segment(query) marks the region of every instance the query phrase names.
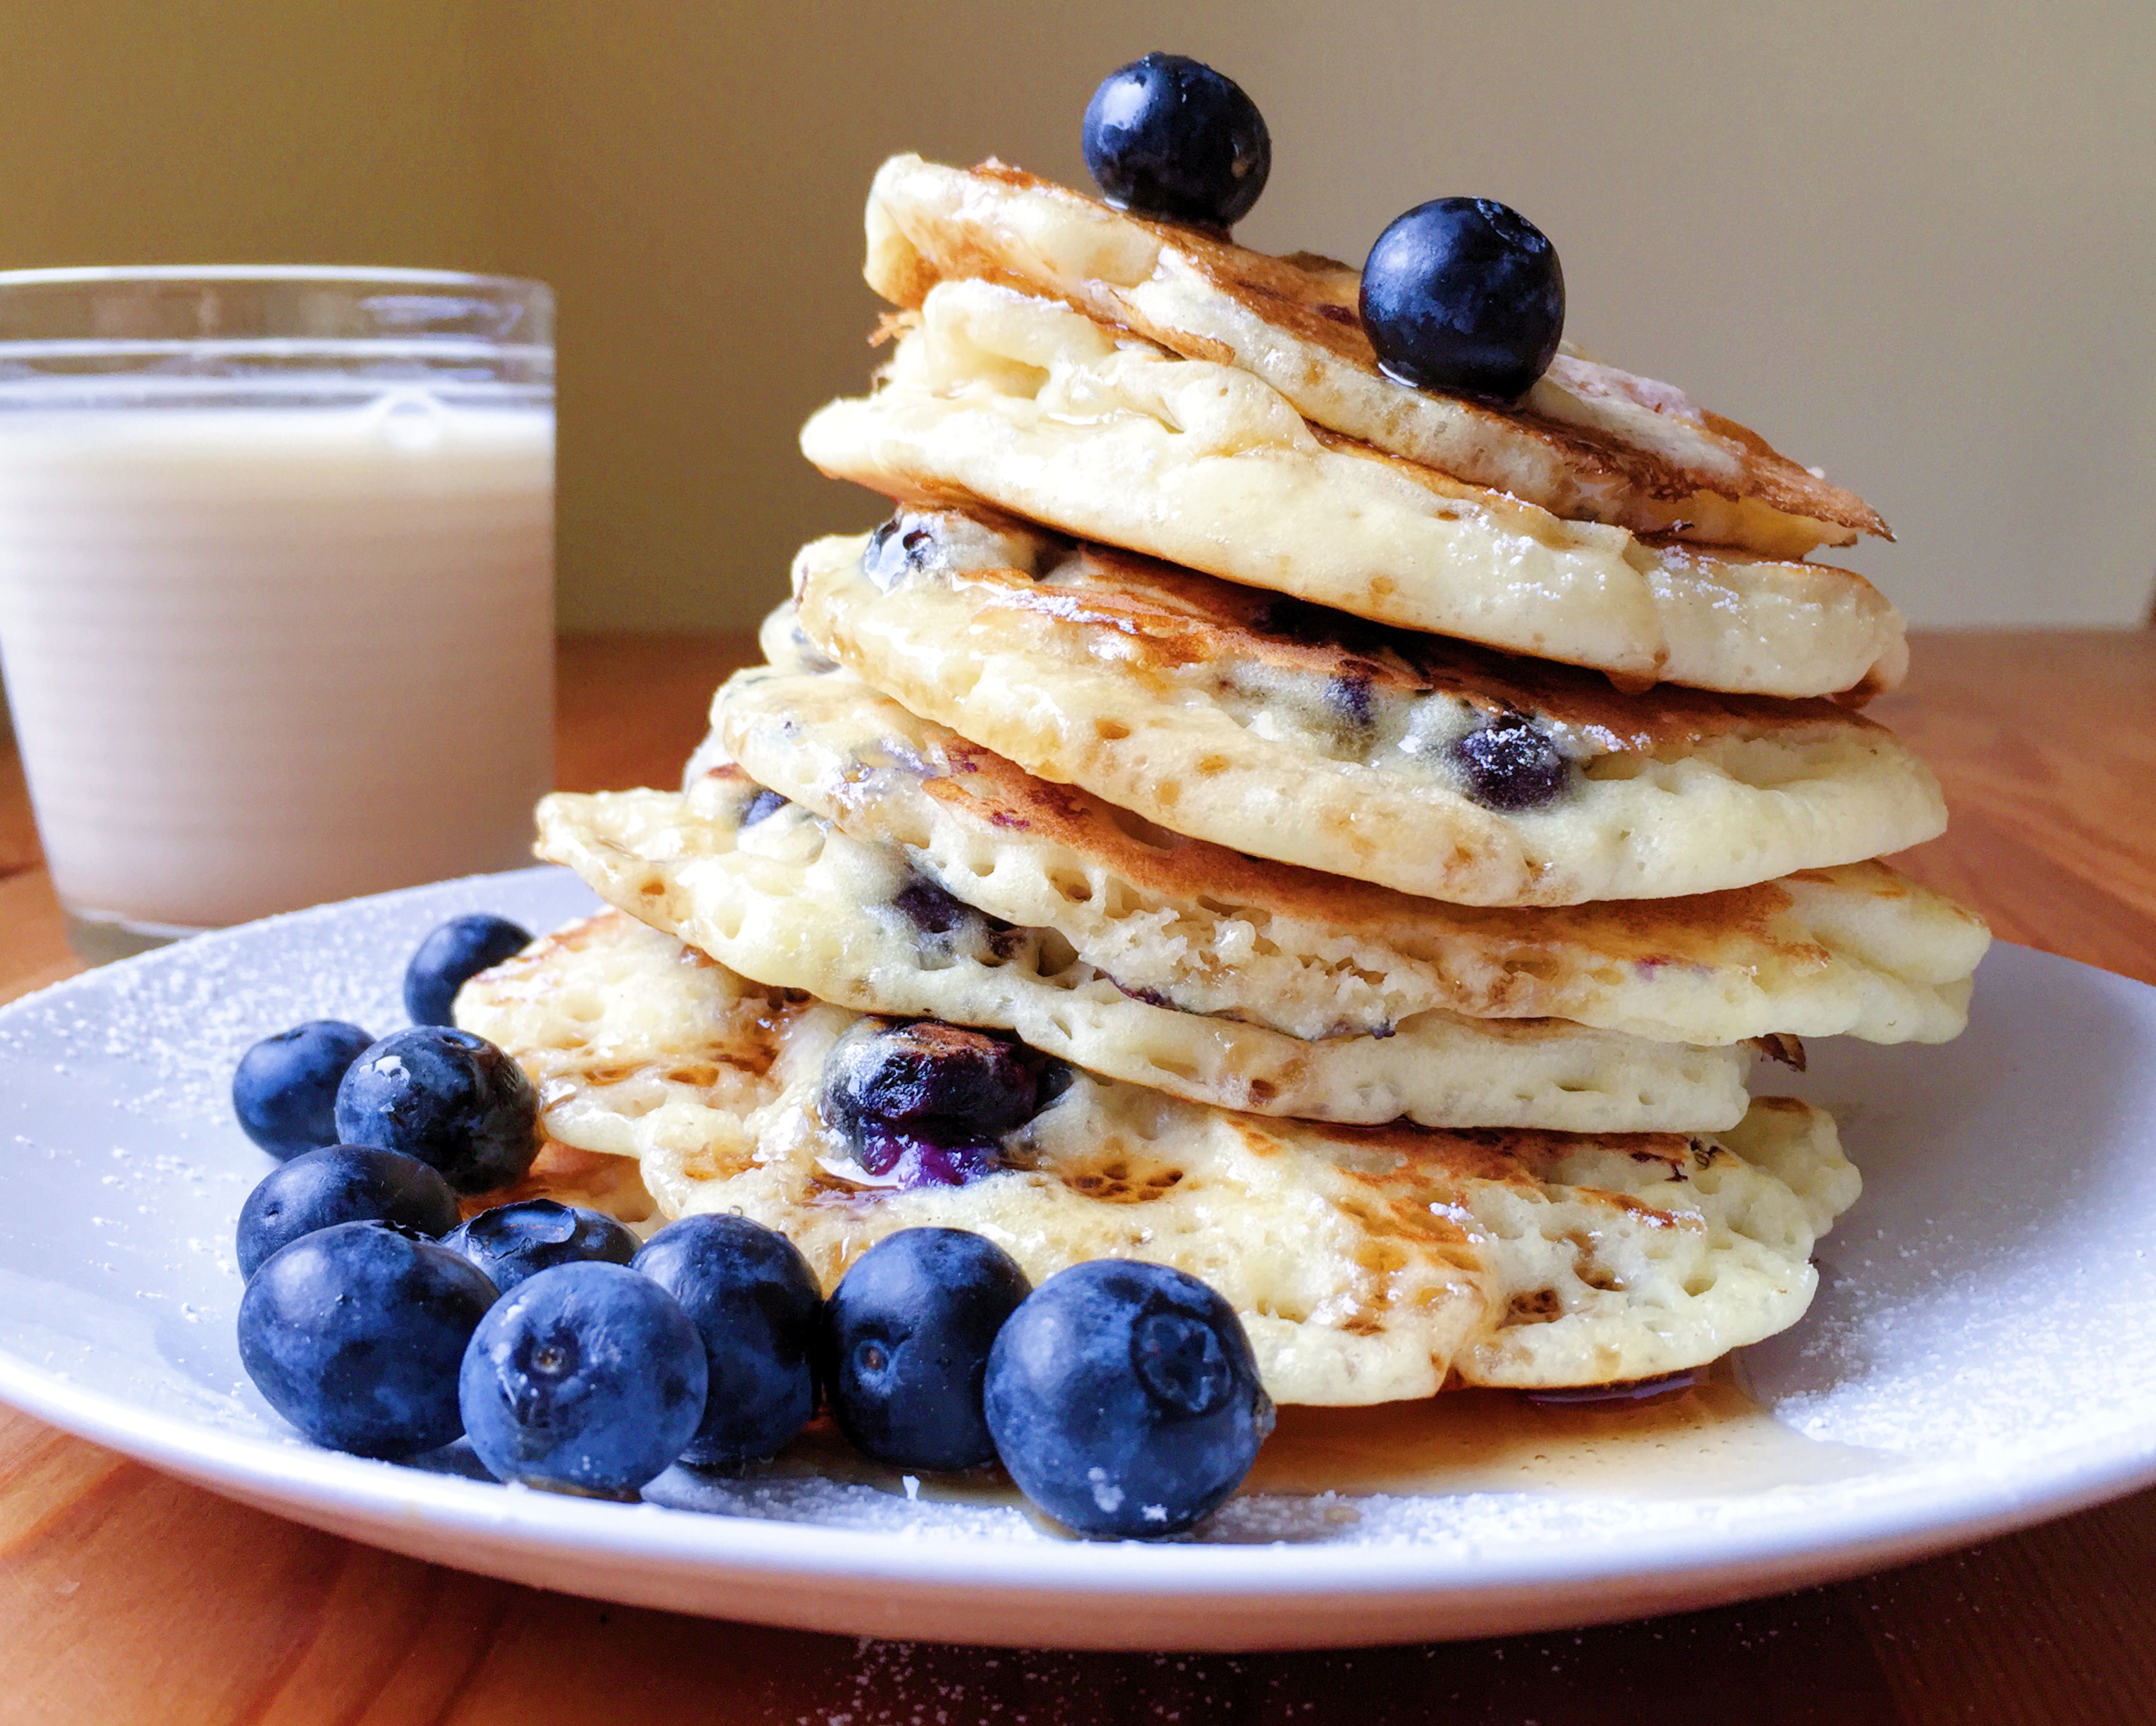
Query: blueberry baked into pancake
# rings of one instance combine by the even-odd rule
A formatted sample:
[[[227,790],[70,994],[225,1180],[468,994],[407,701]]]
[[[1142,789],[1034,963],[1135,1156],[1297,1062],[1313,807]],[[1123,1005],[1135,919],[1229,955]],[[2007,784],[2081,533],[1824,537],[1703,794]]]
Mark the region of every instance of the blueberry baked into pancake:
[[[1984,926],[1882,859],[1943,830],[1940,788],[1913,753],[1858,709],[1905,670],[1902,620],[1869,582],[1811,556],[1886,527],[1863,501],[1670,387],[1588,360],[1566,341],[1564,276],[1550,238],[1493,200],[1438,197],[1393,222],[1362,267],[1238,247],[1229,231],[1262,193],[1272,142],[1247,92],[1197,61],[1149,54],[1103,81],[1081,128],[1098,200],[993,162],[967,171],[895,156],[870,192],[866,277],[891,303],[872,392],[819,410],[802,433],[811,461],[893,500],[882,528],[806,546],[756,667],[727,681],[680,787],[551,796],[538,807],[539,855],[573,868],[607,909],[538,938],[484,918],[438,931],[414,958],[406,1031],[318,1022],[264,1039],[235,1083],[243,1120],[284,1165],[243,1217],[242,1359],[275,1408],[322,1443],[395,1457],[465,1434],[498,1478],[598,1498],[634,1498],[665,1467],[754,1468],[823,1416],[874,1462],[915,1473],[991,1466],[1071,1530],[1125,1539],[1183,1532],[1243,1482],[1281,1402],[1337,1406],[1517,1391],[1640,1398],[1800,1321],[1819,1283],[1811,1253],[1861,1186],[1826,1112],[1750,1082],[1806,1061],[1805,1038],[1935,1044],[1964,1028]]]

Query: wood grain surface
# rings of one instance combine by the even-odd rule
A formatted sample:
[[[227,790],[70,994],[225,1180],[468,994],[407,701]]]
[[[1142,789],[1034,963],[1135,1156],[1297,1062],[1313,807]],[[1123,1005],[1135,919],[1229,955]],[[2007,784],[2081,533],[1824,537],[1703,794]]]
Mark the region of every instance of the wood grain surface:
[[[1544,1636],[1337,1653],[1231,1657],[1068,1655],[879,1643],[683,1619],[498,1583],[378,1552],[231,1503],[0,1409],[0,1723],[201,1722],[354,1726],[769,1722],[782,1726],[1161,1721],[1573,1726],[1982,1722],[1987,1726],[2096,1726],[2156,1719],[2156,1492],[1970,1550],[1854,1582],[1725,1610]],[[1903,859],[1914,872],[1982,909],[2002,935],[2156,982],[2156,633],[1938,635],[1919,641],[1910,685],[1873,709],[1933,761],[1954,810],[1950,836]],[[562,649],[560,781],[572,788],[670,781],[697,737],[712,684],[752,650],[747,638],[573,640]],[[13,756],[0,761],[0,998],[72,971]]]

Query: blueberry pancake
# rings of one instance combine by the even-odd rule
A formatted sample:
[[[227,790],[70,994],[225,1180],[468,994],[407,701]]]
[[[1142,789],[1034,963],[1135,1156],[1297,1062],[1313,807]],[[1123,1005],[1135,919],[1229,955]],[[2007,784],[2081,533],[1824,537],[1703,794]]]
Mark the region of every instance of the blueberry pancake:
[[[1530,909],[1459,906],[1249,857],[1154,826],[1075,787],[1051,784],[881,695],[843,668],[806,669],[784,607],[764,631],[775,664],[737,673],[713,703],[714,740],[690,776],[719,756],[737,760],[759,782],[828,817],[854,839],[899,848],[913,871],[953,898],[1007,923],[1053,930],[1122,989],[1194,1012],[1229,1016],[1306,1038],[1389,1032],[1432,1008],[1488,1017],[1555,1017],[1652,1038],[1718,1044],[1780,1033],[1807,1037],[1851,1034],[1876,1042],[1946,1041],[1965,1027],[1971,974],[1989,941],[1982,920],[1881,863],[1859,863],[1696,898]]]
[[[886,695],[1050,781],[1076,785],[1172,831],[1250,853],[1460,904],[1553,905],[1707,893],[1867,858],[1933,837],[1944,828],[1943,800],[1929,771],[1884,730],[1831,701],[1776,701],[1666,687],[1627,696],[1595,674],[1366,623],[1321,608],[987,517],[905,510],[871,536],[817,540],[798,556],[793,578],[800,625],[818,648]]]
[[[665,935],[616,913],[569,927],[465,986],[457,1022],[512,1053],[538,1086],[549,1140],[585,1151],[634,1157],[665,1215],[732,1210],[787,1232],[829,1289],[849,1262],[890,1232],[919,1224],[973,1229],[1010,1251],[1036,1283],[1072,1262],[1110,1256],[1164,1262],[1202,1278],[1235,1306],[1250,1333],[1269,1392],[1279,1401],[1362,1404],[1428,1396],[1449,1382],[1538,1388],[1631,1380],[1700,1365],[1795,1323],[1815,1288],[1811,1247],[1859,1191],[1829,1117],[1798,1102],[1763,1099],[1727,1134],[1589,1135],[1331,1127],[1233,1114],[1075,1071],[1009,1038],[937,1023],[867,1018],[790,991],[759,988]]]
[[[1230,363],[1265,380],[1311,423],[1485,487],[1512,494],[1558,515],[1788,558],[1887,530],[1863,500],[1776,453],[1752,431],[1696,407],[1678,390],[1562,351],[1523,398],[1513,403],[1411,387],[1383,371],[1358,314],[1359,271],[1309,254],[1269,257],[1188,224],[1147,219],[992,161],[967,171],[901,154],[884,163],[869,195],[866,279],[899,306],[917,310],[938,280],[980,278],[1054,300],[1188,359]]]
[[[1011,1032],[1037,1049],[1106,1076],[1191,1100],[1260,1114],[1377,1124],[1404,1118],[1431,1125],[1609,1131],[1721,1129],[1743,1117],[1751,1051],[1742,1045],[1697,1048],[1543,1019],[1478,1020],[1439,1009],[1409,1016],[1378,1034],[1305,1041],[1264,1026],[1188,1012],[1127,988],[1082,960],[1059,934],[983,916],[915,870],[897,846],[852,839],[820,816],[758,786],[737,768],[721,765],[701,775],[684,795],[652,791],[551,796],[539,806],[540,855],[572,868],[606,901],[765,986],[794,988],[852,1010]]]
[[[1663,682],[1793,698],[1892,687],[1907,666],[1902,617],[1867,581],[1845,571],[1678,542],[1643,540],[1622,526],[1568,521],[1534,504],[1310,426],[1269,382],[1235,366],[1179,357],[1047,301],[981,280],[956,280],[930,289],[870,398],[831,402],[803,426],[803,450],[821,469],[916,504],[983,502],[1064,530],[1377,621],[1598,669],[1635,689]]]

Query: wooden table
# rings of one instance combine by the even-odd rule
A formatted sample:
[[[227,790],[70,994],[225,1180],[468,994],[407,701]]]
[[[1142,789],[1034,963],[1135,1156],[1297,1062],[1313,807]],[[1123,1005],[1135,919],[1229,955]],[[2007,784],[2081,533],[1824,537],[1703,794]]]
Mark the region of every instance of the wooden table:
[[[871,1723],[1337,1722],[1358,1726],[1424,1720],[1606,1726],[1620,1723],[2091,1723],[2156,1719],[2156,1491],[1959,1554],[1861,1580],[1731,1609],[1547,1636],[1372,1651],[1238,1657],[1065,1655],[882,1644],[683,1619],[512,1586],[389,1555],[232,1504],[13,1413],[0,1410],[0,1722],[493,1723]],[[2156,982],[2156,633],[1935,636],[1919,643],[1913,680],[1875,709],[1933,761],[1955,806],[1953,833],[1906,860],[1914,872],[1983,909],[2002,935]],[[574,788],[670,781],[700,732],[706,694],[747,640],[575,640],[562,648],[561,779]],[[0,997],[71,971],[12,755],[0,762]]]

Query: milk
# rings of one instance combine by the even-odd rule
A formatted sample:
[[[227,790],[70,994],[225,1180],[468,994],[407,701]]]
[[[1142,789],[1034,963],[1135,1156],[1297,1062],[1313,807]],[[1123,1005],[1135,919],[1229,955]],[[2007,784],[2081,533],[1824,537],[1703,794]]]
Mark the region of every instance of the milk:
[[[532,804],[552,777],[552,412],[547,406],[445,398],[421,385],[353,392],[349,378],[331,405],[192,392],[168,405],[100,406],[76,390],[69,406],[0,408],[0,656],[44,848],[60,898],[79,919],[180,930],[228,924],[309,904],[529,862]]]

